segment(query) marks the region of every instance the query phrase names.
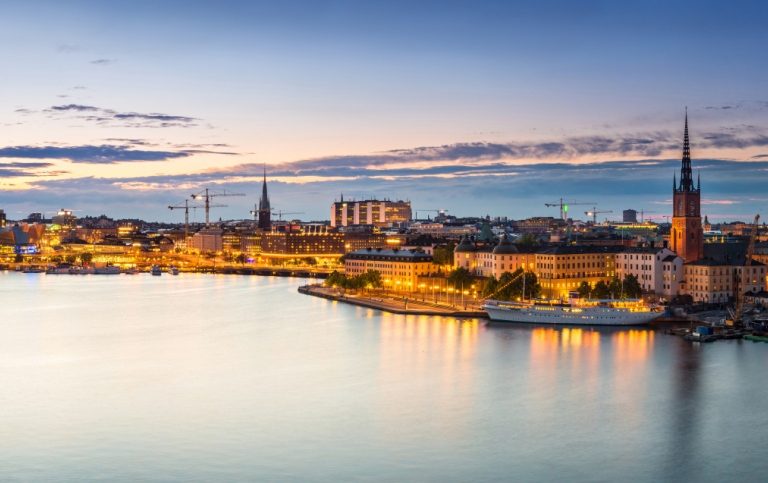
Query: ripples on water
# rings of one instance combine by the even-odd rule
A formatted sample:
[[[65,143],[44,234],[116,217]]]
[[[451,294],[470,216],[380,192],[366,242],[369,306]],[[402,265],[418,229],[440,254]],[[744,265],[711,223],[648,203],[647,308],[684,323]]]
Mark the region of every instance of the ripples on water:
[[[554,328],[435,317],[397,316],[300,295],[297,279],[200,275],[162,276],[57,276],[0,272],[0,429],[0,480],[19,481],[153,480],[226,481],[258,480],[605,481],[758,481],[768,469],[764,455],[768,431],[761,420],[767,399],[768,344],[726,340],[700,347],[650,329]]]

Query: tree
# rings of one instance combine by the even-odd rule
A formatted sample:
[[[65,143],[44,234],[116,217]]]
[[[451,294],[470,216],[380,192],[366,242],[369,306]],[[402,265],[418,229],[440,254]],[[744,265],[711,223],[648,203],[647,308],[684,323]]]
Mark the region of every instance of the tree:
[[[305,257],[304,260],[307,265],[312,266],[317,265],[317,260],[313,257]]]
[[[538,239],[531,233],[525,233],[515,241],[515,245],[516,244],[523,247],[533,247],[539,245]]]
[[[59,263],[63,261],[63,257],[60,255],[56,255],[52,257],[51,257],[50,261],[53,263]]]
[[[91,262],[93,258],[93,254],[89,252],[85,252],[79,255],[80,261],[84,264],[86,264]]]
[[[605,299],[609,298],[610,294],[608,284],[601,280],[595,284],[592,294],[593,298],[600,299]]]
[[[324,285],[330,287],[341,286],[345,282],[346,276],[334,270],[326,279],[324,282]]]
[[[380,288],[383,284],[383,283],[380,271],[369,269],[364,275],[365,286],[369,286],[373,288]]]
[[[438,272],[440,267],[445,266],[452,266],[454,263],[454,255],[455,243],[451,242],[448,242],[445,247],[436,247],[433,251],[433,263],[438,266]]]
[[[474,280],[474,278],[469,270],[463,267],[458,267],[453,271],[449,274],[447,281],[455,287],[453,288],[467,288],[471,286]]]
[[[579,297],[583,299],[585,299],[589,298],[591,291],[592,293],[592,288],[588,282],[586,281],[582,281],[582,282],[578,288]]]
[[[22,263],[23,261],[23,256],[20,254],[16,254],[14,258],[14,263]]]
[[[511,298],[514,299],[521,298],[522,300],[536,298],[541,295],[541,285],[538,283],[536,274],[531,271],[526,271],[524,276],[521,276],[511,283]]]
[[[499,285],[499,282],[492,274],[487,280],[484,285],[482,292],[482,298],[490,298],[494,296],[495,292]]]
[[[513,300],[512,287],[513,281],[522,276],[523,270],[519,269],[514,272],[504,272],[500,277],[497,284],[495,298],[502,300]]]
[[[78,258],[74,255],[67,255],[65,258],[66,262],[70,264],[72,264],[76,263],[77,259]]]
[[[614,277],[614,278],[609,285],[609,291],[611,295],[611,298],[619,299],[622,295],[622,284],[618,277]]]
[[[631,274],[627,274],[624,279],[624,294],[625,298],[638,298],[642,297],[643,290],[636,276]]]
[[[242,265],[244,264],[246,260],[246,255],[243,253],[241,253],[236,257],[236,261]]]

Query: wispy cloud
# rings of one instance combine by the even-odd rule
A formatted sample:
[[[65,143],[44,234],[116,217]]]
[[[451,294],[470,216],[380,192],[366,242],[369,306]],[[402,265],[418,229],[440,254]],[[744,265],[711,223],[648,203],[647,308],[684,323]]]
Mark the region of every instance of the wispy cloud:
[[[189,152],[147,151],[133,150],[127,147],[110,145],[92,146],[80,146],[65,147],[53,146],[38,147],[30,146],[20,146],[0,148],[0,158],[33,159],[59,159],[77,163],[100,164],[107,164],[148,161],[154,162],[187,157],[193,154]]]
[[[730,205],[743,203],[741,201],[731,200],[716,200],[705,198],[704,197],[701,201],[702,206],[703,205]]]
[[[67,115],[67,119],[78,119],[104,126],[112,127],[116,126],[125,127],[159,128],[180,127],[198,127],[200,119],[187,116],[170,115],[161,113],[120,112],[110,109],[100,108],[95,106],[76,104],[65,104],[67,105],[52,106],[43,111],[55,117]]]
[[[72,53],[77,52],[82,50],[82,47],[78,45],[70,44],[59,44],[61,45],[57,46],[56,51],[60,53]]]
[[[95,59],[97,60],[93,60],[89,63],[96,65],[100,65],[103,66],[111,64],[117,61],[114,59]]]
[[[52,177],[67,173],[64,171],[44,171],[48,168],[54,167],[54,164],[45,162],[34,162],[30,163],[12,162],[0,162],[0,178],[31,177]]]

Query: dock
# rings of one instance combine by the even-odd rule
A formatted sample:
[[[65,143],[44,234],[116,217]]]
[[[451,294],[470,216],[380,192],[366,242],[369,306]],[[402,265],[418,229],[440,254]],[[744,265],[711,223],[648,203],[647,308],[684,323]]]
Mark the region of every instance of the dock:
[[[298,292],[303,294],[322,298],[352,305],[403,315],[443,316],[461,318],[488,318],[487,312],[473,308],[463,309],[459,307],[419,300],[399,294],[394,295],[375,293],[342,293],[337,289],[315,285],[305,285],[298,288]]]

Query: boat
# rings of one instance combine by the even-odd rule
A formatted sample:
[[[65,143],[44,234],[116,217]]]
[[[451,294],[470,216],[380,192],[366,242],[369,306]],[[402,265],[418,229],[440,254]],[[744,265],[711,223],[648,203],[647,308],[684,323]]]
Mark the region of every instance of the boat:
[[[482,308],[486,311],[492,321],[573,325],[588,325],[592,326],[605,325],[621,326],[628,325],[643,325],[663,315],[665,308],[655,305],[646,305],[643,300],[635,299],[587,299],[571,298],[569,305],[558,301],[538,300],[519,302],[495,300],[486,300]]]
[[[108,265],[109,266],[100,267],[96,267],[95,269],[95,273],[98,274],[112,275],[116,275],[121,273],[120,267],[118,266]]]
[[[160,276],[162,273],[162,271],[160,267],[156,265],[152,265],[150,268],[150,274],[154,276]]]
[[[43,268],[38,266],[31,266],[27,267],[24,267],[22,271],[24,273],[45,273],[47,270]]]
[[[129,275],[138,274],[139,272],[138,268],[134,267],[128,267],[130,268],[122,269],[122,273],[129,274]]]
[[[742,337],[746,340],[750,340],[756,342],[768,342],[768,337],[766,336],[754,335],[745,335]]]
[[[179,275],[179,270],[178,268],[173,266],[169,266],[168,271],[169,274],[172,275]]]

